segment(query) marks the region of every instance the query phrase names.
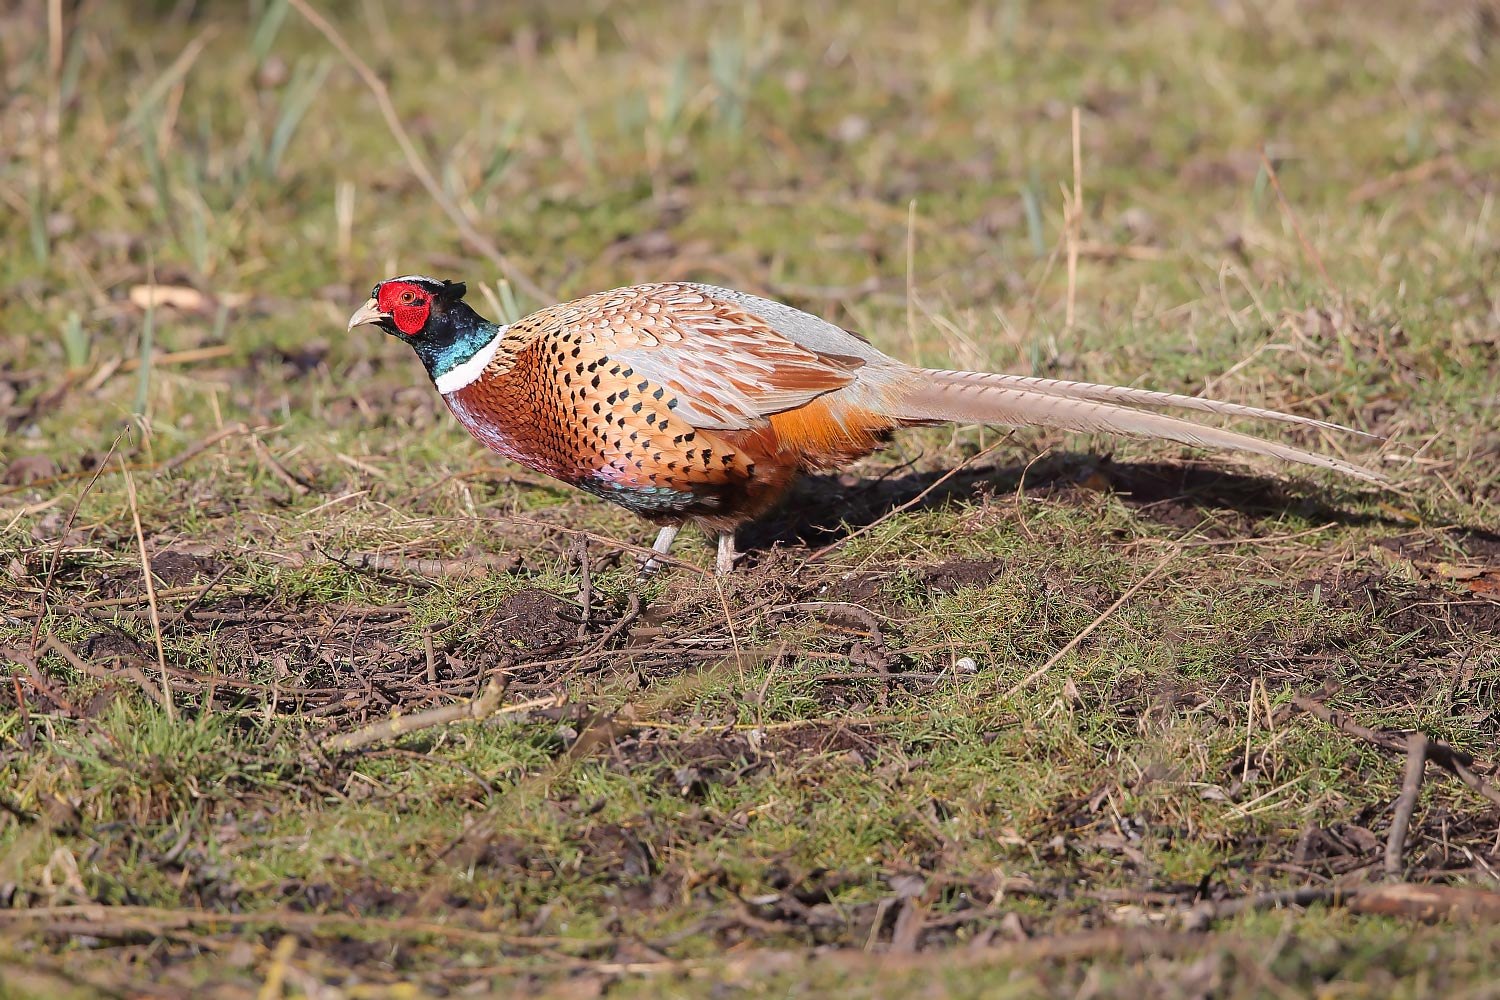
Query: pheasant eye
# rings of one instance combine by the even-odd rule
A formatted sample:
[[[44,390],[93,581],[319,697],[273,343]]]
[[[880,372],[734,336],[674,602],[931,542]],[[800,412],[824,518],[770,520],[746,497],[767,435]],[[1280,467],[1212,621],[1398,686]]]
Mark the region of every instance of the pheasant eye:
[[[400,303],[407,305],[409,305],[415,300],[415,296],[414,292],[408,289],[401,292],[399,298]]]

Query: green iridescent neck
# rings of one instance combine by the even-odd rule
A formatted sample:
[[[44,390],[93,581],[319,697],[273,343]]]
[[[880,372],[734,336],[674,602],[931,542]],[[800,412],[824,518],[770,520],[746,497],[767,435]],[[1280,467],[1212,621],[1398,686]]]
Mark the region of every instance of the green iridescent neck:
[[[486,320],[463,302],[456,303],[440,316],[434,316],[421,336],[412,341],[412,345],[434,383],[452,374],[477,356],[503,334],[503,327]]]

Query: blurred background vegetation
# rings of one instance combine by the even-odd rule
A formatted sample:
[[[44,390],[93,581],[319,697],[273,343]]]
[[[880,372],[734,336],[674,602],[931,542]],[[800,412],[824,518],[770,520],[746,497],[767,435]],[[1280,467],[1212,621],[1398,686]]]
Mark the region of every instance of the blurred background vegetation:
[[[839,989],[937,994],[1491,996],[1500,941],[1493,926],[1430,926],[1324,906],[1187,918],[1198,903],[1377,881],[1401,761],[1289,709],[1293,694],[1318,694],[1370,726],[1421,727],[1490,761],[1500,754],[1500,539],[1500,10],[1492,0],[907,3],[754,2],[22,2],[0,7],[0,670],[0,992],[363,996],[493,988],[641,994],[822,996]],[[638,587],[621,543],[648,537],[630,516],[491,461],[448,418],[409,351],[343,321],[379,278],[413,272],[466,280],[483,311],[508,318],[553,300],[634,281],[690,277],[766,293],[834,319],[908,360],[1192,391],[1344,421],[1391,439],[1353,454],[1405,481],[1404,494],[1345,493],[1205,470],[1182,449],[1039,432],[999,439],[981,428],[916,430],[842,477],[822,477],[750,535],[746,568],[722,588],[686,570]],[[1409,880],[1492,890],[1500,863],[1493,806],[1434,771],[1423,789],[1404,861]],[[332,731],[469,696],[488,670],[507,672],[515,699],[555,698],[556,711],[331,758],[316,747]],[[491,568],[426,579],[416,558]],[[831,620],[807,607],[832,600],[873,617]],[[634,596],[645,599],[641,622],[610,635]],[[142,553],[162,608],[149,612]],[[354,59],[303,13],[323,16]]]

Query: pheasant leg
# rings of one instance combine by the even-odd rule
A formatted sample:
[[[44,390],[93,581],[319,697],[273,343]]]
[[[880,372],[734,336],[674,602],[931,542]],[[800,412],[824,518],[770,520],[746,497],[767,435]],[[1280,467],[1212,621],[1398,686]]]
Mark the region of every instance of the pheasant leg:
[[[718,545],[715,569],[717,574],[727,574],[732,572],[739,557],[735,544],[735,536],[733,532],[721,532],[718,536]]]
[[[660,529],[652,546],[653,551],[663,556],[667,554],[672,545],[679,530],[679,525],[667,525]],[[652,573],[659,569],[662,565],[655,557],[650,557],[643,564],[640,571],[642,576]]]

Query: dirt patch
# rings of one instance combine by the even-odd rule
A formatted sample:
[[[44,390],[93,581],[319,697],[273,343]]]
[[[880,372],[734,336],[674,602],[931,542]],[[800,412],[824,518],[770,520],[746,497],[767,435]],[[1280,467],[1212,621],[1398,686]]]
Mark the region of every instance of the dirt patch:
[[[925,569],[919,577],[926,588],[935,593],[950,594],[966,588],[980,588],[987,585],[1003,573],[1006,567],[1005,561],[998,559],[981,560],[958,560],[942,563]]]
[[[648,730],[625,737],[612,748],[611,756],[613,767],[624,772],[637,773],[644,769],[656,769],[659,784],[671,787],[686,798],[701,798],[712,786],[733,784],[766,765],[769,759],[754,748],[747,737],[740,733],[719,733],[683,740],[655,731]]]
[[[1468,642],[1465,634],[1475,630],[1500,634],[1500,602],[1481,599],[1463,599],[1437,586],[1395,580],[1378,572],[1356,570],[1345,572],[1326,572],[1321,576],[1303,581],[1299,588],[1306,593],[1317,592],[1322,603],[1335,608],[1367,611],[1388,632],[1395,635],[1412,635],[1443,646]]]
[[[1464,561],[1496,567],[1500,567],[1500,534],[1479,529],[1457,528],[1452,530],[1430,533],[1416,533],[1393,536],[1376,542],[1380,547],[1414,561]]]
[[[222,569],[220,564],[208,557],[169,550],[158,554],[150,560],[153,574],[166,587],[184,586],[199,581],[207,582]]]
[[[530,651],[559,646],[573,641],[578,633],[577,607],[553,594],[533,588],[526,588],[506,598],[497,609],[494,616],[494,624],[504,642],[518,649]]]

